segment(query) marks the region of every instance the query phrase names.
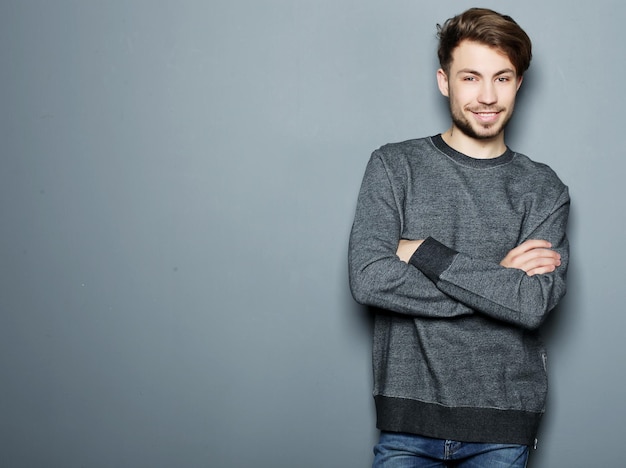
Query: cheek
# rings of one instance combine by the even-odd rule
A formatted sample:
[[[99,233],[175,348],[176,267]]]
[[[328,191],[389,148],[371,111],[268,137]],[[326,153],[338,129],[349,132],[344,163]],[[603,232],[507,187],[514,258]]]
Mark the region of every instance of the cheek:
[[[473,102],[474,98],[472,97],[472,93],[465,89],[458,89],[452,90],[451,88],[450,97],[450,102],[453,107],[462,108],[469,104]]]
[[[502,87],[504,88],[500,90],[500,96],[501,98],[510,102],[515,100],[519,88],[514,83],[512,86]]]
[[[516,96],[516,90],[513,90],[513,92],[508,92],[503,96],[504,104],[508,107],[512,109],[514,107]]]

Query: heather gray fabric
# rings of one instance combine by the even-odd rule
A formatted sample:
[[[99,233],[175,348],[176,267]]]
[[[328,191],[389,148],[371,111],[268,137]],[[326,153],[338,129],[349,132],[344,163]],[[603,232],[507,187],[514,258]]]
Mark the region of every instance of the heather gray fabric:
[[[483,160],[471,158],[453,150],[439,136],[387,145],[374,152],[368,164],[360,191],[349,247],[349,270],[352,293],[358,302],[373,306],[376,316],[373,347],[374,389],[379,429],[466,441],[532,444],[544,407],[547,389],[546,356],[537,328],[565,293],[565,280],[568,262],[568,243],[565,232],[569,208],[568,189],[550,168],[509,149],[498,158]],[[562,264],[554,273],[529,277],[521,270],[504,268],[498,264],[508,251],[528,239],[546,239],[561,254]],[[395,254],[400,239],[427,239],[406,265]]]

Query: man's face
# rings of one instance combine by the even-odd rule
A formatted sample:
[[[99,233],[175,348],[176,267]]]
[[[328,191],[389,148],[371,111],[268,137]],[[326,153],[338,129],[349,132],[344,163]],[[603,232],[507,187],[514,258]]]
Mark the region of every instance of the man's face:
[[[522,81],[517,75],[514,67],[506,55],[497,50],[477,42],[463,41],[454,49],[449,74],[440,69],[437,74],[439,88],[443,95],[448,96],[453,125],[468,137],[481,140],[488,140],[499,136],[512,115],[516,94]]]

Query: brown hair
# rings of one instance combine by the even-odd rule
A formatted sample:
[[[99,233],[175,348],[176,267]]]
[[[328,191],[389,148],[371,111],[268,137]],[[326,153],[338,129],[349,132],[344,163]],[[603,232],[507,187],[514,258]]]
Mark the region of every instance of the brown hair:
[[[441,68],[448,74],[452,59],[452,51],[464,40],[474,41],[503,51],[514,66],[518,75],[522,76],[529,66],[532,56],[532,47],[531,40],[521,27],[509,16],[501,14],[489,9],[477,8],[473,8],[445,21],[444,26],[437,24],[437,35],[439,39],[438,55]]]

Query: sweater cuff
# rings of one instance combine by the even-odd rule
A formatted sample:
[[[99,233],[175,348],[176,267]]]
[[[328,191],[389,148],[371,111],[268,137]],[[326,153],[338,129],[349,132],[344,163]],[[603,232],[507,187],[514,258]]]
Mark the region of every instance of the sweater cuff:
[[[441,274],[451,265],[458,252],[442,244],[433,238],[428,236],[424,241],[416,250],[408,262],[418,269],[433,282],[437,283]]]

